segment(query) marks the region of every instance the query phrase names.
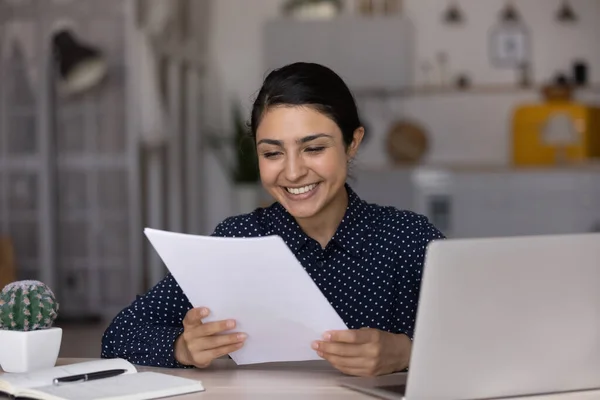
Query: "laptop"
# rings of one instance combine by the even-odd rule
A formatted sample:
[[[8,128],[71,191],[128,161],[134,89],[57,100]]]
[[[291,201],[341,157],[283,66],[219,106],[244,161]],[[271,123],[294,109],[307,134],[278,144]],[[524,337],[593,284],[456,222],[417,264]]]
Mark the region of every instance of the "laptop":
[[[422,400],[502,398],[596,389],[600,389],[600,233],[552,235],[470,239],[448,239],[432,242],[427,249],[414,335],[409,372],[371,378],[347,377],[340,380],[342,386],[386,399]]]

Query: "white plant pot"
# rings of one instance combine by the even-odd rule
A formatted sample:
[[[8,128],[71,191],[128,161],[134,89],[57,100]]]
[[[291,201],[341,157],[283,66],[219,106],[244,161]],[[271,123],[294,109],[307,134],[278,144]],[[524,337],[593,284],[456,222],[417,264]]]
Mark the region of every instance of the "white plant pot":
[[[54,367],[58,358],[60,348],[62,339],[62,329],[57,327],[30,331],[22,331],[0,330],[0,366],[4,372],[19,373]]]

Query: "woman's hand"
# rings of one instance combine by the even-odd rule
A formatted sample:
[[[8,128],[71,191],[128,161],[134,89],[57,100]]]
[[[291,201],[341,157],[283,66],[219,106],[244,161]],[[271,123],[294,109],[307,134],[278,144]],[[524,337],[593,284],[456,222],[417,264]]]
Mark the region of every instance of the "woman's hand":
[[[403,370],[408,366],[412,344],[408,336],[401,334],[395,334],[371,328],[364,328],[357,330],[335,331],[325,333],[324,340],[314,342],[313,347],[321,357],[328,361],[338,370],[349,375],[360,376],[374,376],[387,374]]]
[[[180,363],[184,365],[192,365],[200,368],[204,368],[209,366],[213,360],[237,350],[243,346],[246,336],[244,333],[237,333],[221,334],[235,327],[235,321],[231,320],[203,323],[202,320],[209,314],[209,310],[205,308],[193,308],[188,311],[183,321],[184,332],[175,340],[175,359]]]

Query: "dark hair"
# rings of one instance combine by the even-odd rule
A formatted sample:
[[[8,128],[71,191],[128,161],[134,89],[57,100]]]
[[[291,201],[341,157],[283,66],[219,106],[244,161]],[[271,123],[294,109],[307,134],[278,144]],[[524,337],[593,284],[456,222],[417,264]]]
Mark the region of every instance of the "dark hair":
[[[250,127],[252,137],[256,140],[256,131],[264,114],[270,107],[281,106],[309,106],[331,118],[340,127],[346,147],[352,143],[354,131],[361,126],[357,108],[351,92],[340,76],[327,67],[315,63],[297,62],[272,71],[267,76],[254,102],[251,116]]]

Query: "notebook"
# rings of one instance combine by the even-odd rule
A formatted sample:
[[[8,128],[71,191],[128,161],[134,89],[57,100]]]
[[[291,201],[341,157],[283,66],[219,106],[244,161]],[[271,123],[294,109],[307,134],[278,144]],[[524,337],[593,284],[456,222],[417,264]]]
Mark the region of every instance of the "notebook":
[[[190,393],[205,391],[201,381],[155,372],[138,372],[134,366],[125,359],[115,359],[104,359],[71,364],[27,373],[0,373],[0,399],[3,394],[15,399],[58,400],[139,400],[153,399]],[[106,370],[111,369],[127,369],[125,373],[117,376],[88,381],[62,384],[57,386],[53,384],[53,379],[61,377]]]

